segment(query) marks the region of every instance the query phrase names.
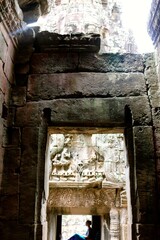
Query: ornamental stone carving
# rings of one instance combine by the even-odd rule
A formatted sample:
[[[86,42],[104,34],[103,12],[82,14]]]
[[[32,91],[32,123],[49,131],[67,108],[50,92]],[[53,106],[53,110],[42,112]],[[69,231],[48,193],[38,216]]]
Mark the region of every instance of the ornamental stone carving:
[[[99,0],[60,0],[62,1],[53,0],[50,5],[50,11],[48,15],[40,21],[40,27],[41,31],[47,31],[56,33],[64,35],[65,34],[71,34],[69,35],[80,33],[89,34],[91,33],[100,34],[101,38],[101,44],[100,53],[112,52],[128,52],[128,47],[125,46],[128,42],[127,38],[128,30],[123,26],[122,19],[122,5],[121,0],[109,0],[105,1]],[[133,46],[136,43],[132,42]]]
[[[103,187],[113,187],[120,188],[124,187],[125,181],[125,153],[123,135],[121,134],[51,134],[50,157],[50,184],[59,187],[75,187],[80,185],[84,187],[88,186],[92,187],[96,186]]]

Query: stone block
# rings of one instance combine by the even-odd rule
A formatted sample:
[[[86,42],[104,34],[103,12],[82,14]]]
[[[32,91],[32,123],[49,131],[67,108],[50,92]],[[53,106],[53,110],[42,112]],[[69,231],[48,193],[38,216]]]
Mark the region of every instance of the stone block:
[[[146,89],[144,77],[142,73],[63,73],[61,74],[38,74],[30,75],[28,81],[28,85],[27,94],[29,99],[33,101],[41,99],[46,100],[63,97],[72,97],[76,98],[83,97],[93,97],[91,96],[100,97],[116,97],[137,96],[146,95]]]
[[[4,152],[4,148],[2,147],[0,147],[0,157],[1,155],[0,162],[0,174],[4,173],[3,172],[3,164]]]
[[[127,106],[128,104],[131,109],[133,120],[133,125],[137,126],[146,125],[151,125],[152,122],[151,111],[148,99],[147,97],[131,97],[129,98],[125,98],[126,104]]]
[[[14,175],[20,174],[20,165],[21,153],[21,149],[19,148],[7,148],[5,149],[4,158],[4,173],[9,173],[16,174]]]
[[[3,172],[2,181],[1,190],[2,194],[7,195],[11,194],[13,195],[19,193],[19,172],[17,175],[17,170],[18,172],[20,168],[15,168],[15,173],[11,172],[7,171],[9,172]]]
[[[11,84],[13,84],[15,79],[14,74],[14,64],[9,54],[7,54],[7,55],[4,67],[4,72],[8,80]]]
[[[130,106],[132,112],[135,125],[148,125],[151,121],[151,117],[150,108],[147,97],[130,97],[126,98],[94,98],[72,99],[59,99],[47,101],[39,101],[39,112],[42,112],[44,108],[51,108],[51,120],[54,125],[73,125],[105,127],[124,127],[124,109],[126,105]],[[139,106],[141,106],[141,111],[139,111]]]
[[[23,223],[33,223],[34,221],[36,194],[37,175],[39,170],[38,167],[38,137],[39,129],[37,128],[24,128],[22,132],[22,146],[23,152],[22,150],[21,166],[20,170],[21,172],[20,179],[19,177],[20,183],[19,187],[20,189],[20,222]],[[26,206],[26,199],[30,199],[29,200]]]
[[[138,54],[108,54],[98,55],[91,53],[68,53],[70,52],[63,53],[34,53],[31,60],[31,73],[48,73],[79,72],[103,72],[101,73],[110,72],[143,72],[144,68],[142,55]],[[41,59],[41,61],[38,60]]]
[[[21,192],[19,199],[19,222],[22,224],[33,224],[35,219],[35,210],[36,192],[36,187],[31,184],[26,184],[28,185],[21,185],[20,188],[20,194]]]
[[[8,44],[8,53],[10,56],[12,61],[14,62],[15,60],[15,47],[12,42],[11,40]]]
[[[156,208],[155,203],[156,195],[155,191],[156,187],[155,179],[156,175],[155,169],[156,169],[155,163],[154,150],[153,135],[153,131],[152,127],[146,126],[145,127],[141,126],[142,127],[134,127],[133,129],[134,145],[134,161],[133,165],[135,169],[135,182],[136,180],[135,189],[135,194],[137,210],[137,221],[139,222],[148,223],[152,223],[153,220],[155,216]]]
[[[0,115],[2,118],[3,106],[4,98],[4,94],[0,91]]]
[[[138,54],[118,54],[120,53],[115,54],[111,53],[99,55],[92,54],[80,53],[79,59],[78,70],[79,71],[99,72],[142,72],[144,71],[144,67],[142,55]]]
[[[12,90],[12,104],[16,106],[21,106],[25,105],[26,101],[26,87],[14,87]]]
[[[5,94],[7,94],[8,90],[10,86],[8,81],[5,75],[4,70],[4,64],[0,59],[0,79],[1,79],[0,83],[0,87],[1,91]]]
[[[136,206],[138,206],[137,215],[137,222],[142,223],[153,223],[153,219],[154,219],[156,215],[156,211],[157,211],[155,206],[156,202],[155,194],[154,191],[150,190],[151,191],[144,191],[138,190],[137,193]]]
[[[136,232],[137,238],[134,239],[141,240],[148,240],[152,239],[153,240],[157,240],[156,237],[155,225],[153,224],[136,224]]]
[[[155,128],[154,134],[155,138],[155,142],[156,150],[159,150],[160,148],[160,128]]]
[[[0,44],[1,42],[0,47],[0,58],[4,63],[6,59],[6,55],[8,47],[4,37],[2,33],[0,31]]]
[[[160,127],[160,106],[156,107],[155,109],[153,106],[152,110],[152,114],[154,122],[154,126],[159,127]],[[159,105],[159,103],[157,104]]]
[[[19,207],[19,195],[17,194],[13,195],[1,195],[0,198],[0,206],[4,206],[0,208],[0,218],[1,218],[9,220],[14,220],[18,219]]]
[[[66,53],[63,52],[59,53],[34,53],[31,59],[31,73],[37,74],[42,73],[56,73],[71,72],[75,72],[77,71],[78,61],[78,54],[76,53],[64,52]]]
[[[18,126],[24,127],[27,126],[38,126],[40,124],[41,120],[41,116],[42,112],[39,112],[39,107],[38,103],[28,103],[23,107],[18,107],[16,112],[15,121],[15,125]]]
[[[137,177],[137,182],[140,176],[140,178],[143,178],[144,176],[144,179],[148,185],[150,181],[155,181],[155,164],[154,151],[153,132],[153,128],[148,126],[142,126],[140,127],[134,127],[133,129],[134,139],[134,143],[135,153],[137,172],[138,176]],[[147,186],[141,186],[139,183],[138,187],[139,189],[141,188],[146,190]],[[150,176],[151,178],[150,180],[149,178]]]
[[[7,127],[9,128],[4,127],[3,136],[3,146],[6,147],[12,147],[19,146],[20,145],[20,141],[21,135],[20,128],[14,127]]]
[[[22,154],[21,169],[23,169],[23,172],[26,168],[26,172],[29,172],[31,178],[32,169],[33,167],[33,171],[34,177],[36,174],[36,170],[34,173],[35,168],[37,167],[38,153],[38,142],[39,132],[39,128],[35,127],[24,127],[22,131],[22,150],[23,148]],[[28,179],[27,180],[28,182]]]
[[[25,44],[23,47],[19,48],[19,52],[17,49],[16,53],[16,57],[15,60],[16,64],[25,64],[29,62],[32,55],[34,51],[34,49],[32,45],[33,44],[27,45]]]
[[[7,115],[7,123],[8,127],[13,126],[15,121],[16,107],[11,106],[8,108]]]
[[[25,225],[19,224],[17,220],[11,221],[4,220],[2,221],[1,219],[0,226],[1,239],[6,240],[11,240],[9,239],[16,240],[21,239],[25,240],[32,239],[34,238],[30,238],[30,227]],[[14,228],[14,232],[13,230]]]

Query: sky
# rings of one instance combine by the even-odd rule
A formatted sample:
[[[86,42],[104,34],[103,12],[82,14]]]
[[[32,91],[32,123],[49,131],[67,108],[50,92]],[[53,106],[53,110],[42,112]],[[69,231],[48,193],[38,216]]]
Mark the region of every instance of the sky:
[[[147,32],[147,22],[149,14],[151,3],[152,0],[121,0],[123,5],[123,15],[122,13],[124,23],[127,28],[130,28],[133,32],[138,48],[139,52],[142,53],[149,52],[153,52],[154,50],[154,46],[153,48],[152,42]]]

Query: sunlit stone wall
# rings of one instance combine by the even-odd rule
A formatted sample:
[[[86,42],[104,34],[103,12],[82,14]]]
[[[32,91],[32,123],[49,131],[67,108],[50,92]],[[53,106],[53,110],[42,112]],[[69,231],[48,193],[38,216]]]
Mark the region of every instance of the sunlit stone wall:
[[[134,38],[129,37],[132,35],[124,27],[122,23],[122,5],[121,0],[87,0],[89,1],[81,0],[54,0],[50,6],[50,13],[45,17],[45,21],[41,21],[41,31],[46,30],[50,32],[55,32],[60,34],[83,33],[97,33],[101,35],[101,46],[100,53],[113,52],[136,52],[136,48]]]

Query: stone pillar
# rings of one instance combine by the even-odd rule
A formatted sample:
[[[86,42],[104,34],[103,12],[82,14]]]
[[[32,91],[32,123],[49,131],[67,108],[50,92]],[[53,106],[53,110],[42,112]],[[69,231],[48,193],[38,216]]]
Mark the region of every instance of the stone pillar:
[[[119,240],[120,238],[120,223],[119,216],[119,212],[116,208],[112,208],[110,211],[110,236],[111,236],[110,240]]]
[[[48,217],[49,221],[48,226],[48,240],[56,240],[56,236],[57,222],[57,215],[54,214],[52,210],[49,214],[48,212]]]
[[[156,208],[155,183],[155,163],[154,154],[153,135],[153,131],[152,127],[148,126],[137,126],[133,128],[133,133],[134,143],[133,141],[134,149],[134,170],[134,192],[132,192],[131,200],[132,208],[133,223],[132,234],[132,239],[144,239],[146,240],[155,239],[155,225],[154,227],[155,221]]]

